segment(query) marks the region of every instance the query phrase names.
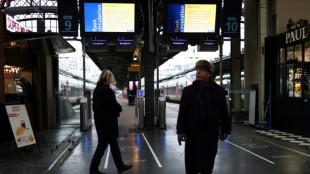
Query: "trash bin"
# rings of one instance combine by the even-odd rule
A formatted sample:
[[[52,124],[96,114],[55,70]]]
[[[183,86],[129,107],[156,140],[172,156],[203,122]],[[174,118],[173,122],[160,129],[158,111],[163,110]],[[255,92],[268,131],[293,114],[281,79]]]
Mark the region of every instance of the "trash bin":
[[[136,124],[139,130],[140,129],[144,129],[144,98],[136,98]]]
[[[83,130],[81,131],[88,130],[91,125],[91,118],[89,118],[89,114],[91,111],[89,109],[88,103],[88,99],[86,98],[82,98],[80,101],[80,129]]]
[[[230,105],[231,98],[228,96],[226,96],[226,99],[227,107],[229,115],[231,114]]]
[[[158,97],[159,103],[159,128],[162,129],[166,129],[166,101],[165,97]]]
[[[92,109],[91,105],[92,107],[91,96],[91,91],[86,90],[85,93],[85,98],[87,98],[87,112],[88,110],[87,114],[88,112],[87,118],[89,122],[89,127],[92,123],[92,119],[91,121],[92,117]]]

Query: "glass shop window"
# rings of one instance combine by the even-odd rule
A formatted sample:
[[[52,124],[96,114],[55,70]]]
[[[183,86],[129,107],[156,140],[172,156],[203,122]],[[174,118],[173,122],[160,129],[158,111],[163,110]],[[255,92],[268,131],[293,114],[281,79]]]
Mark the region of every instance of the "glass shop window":
[[[283,93],[283,74],[282,72],[284,71],[285,63],[284,65],[285,61],[285,49],[283,48],[281,48],[279,52],[279,94],[282,95]]]
[[[310,98],[310,41],[309,41],[305,43],[305,49],[304,66],[304,74],[303,79],[304,77],[304,85],[303,90],[305,99],[306,98]]]
[[[294,50],[293,52],[294,48],[292,47],[288,47],[287,50],[287,84],[286,82],[287,86],[288,97],[293,97],[293,89],[294,73],[294,67],[293,60],[294,54],[293,56]]]
[[[294,97],[298,98],[302,98],[302,45],[300,44],[295,46],[295,55],[294,60],[295,58],[294,64],[295,62],[294,67],[295,78],[294,85]]]
[[[287,48],[287,87],[288,95],[289,97],[302,98],[302,45],[300,44],[295,46],[292,46]]]

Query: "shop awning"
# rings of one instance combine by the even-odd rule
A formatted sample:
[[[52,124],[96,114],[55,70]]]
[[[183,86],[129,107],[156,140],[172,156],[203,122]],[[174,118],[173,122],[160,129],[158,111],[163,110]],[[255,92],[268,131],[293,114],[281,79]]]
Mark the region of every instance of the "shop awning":
[[[25,32],[21,33],[13,32],[7,32],[6,35],[9,36],[10,39],[6,39],[4,43],[4,47],[8,48],[12,48],[14,45],[14,43],[18,43],[19,42],[36,40],[41,39],[50,39],[53,45],[54,50],[56,54],[61,54],[66,53],[75,52],[75,48],[66,41],[60,34],[56,33],[39,33]]]

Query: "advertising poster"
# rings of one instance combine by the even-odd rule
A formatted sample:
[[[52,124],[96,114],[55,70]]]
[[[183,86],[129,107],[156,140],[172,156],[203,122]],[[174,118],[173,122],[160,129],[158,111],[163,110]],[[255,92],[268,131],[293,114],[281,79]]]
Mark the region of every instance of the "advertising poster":
[[[129,96],[136,96],[138,87],[138,81],[129,81]]]
[[[84,3],[84,8],[85,32],[132,32],[133,34],[135,27],[135,3]]]
[[[13,132],[16,143],[18,148],[30,145],[37,143],[36,142],[29,118],[25,105],[5,105],[11,127]]]

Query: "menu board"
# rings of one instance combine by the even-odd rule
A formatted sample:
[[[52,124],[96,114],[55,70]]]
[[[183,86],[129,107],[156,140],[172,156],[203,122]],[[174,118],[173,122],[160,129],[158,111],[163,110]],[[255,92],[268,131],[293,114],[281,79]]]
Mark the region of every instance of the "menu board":
[[[18,148],[34,144],[36,144],[35,136],[34,135],[29,118],[26,108],[24,104],[20,105],[5,105],[11,127],[13,132],[16,143]]]

